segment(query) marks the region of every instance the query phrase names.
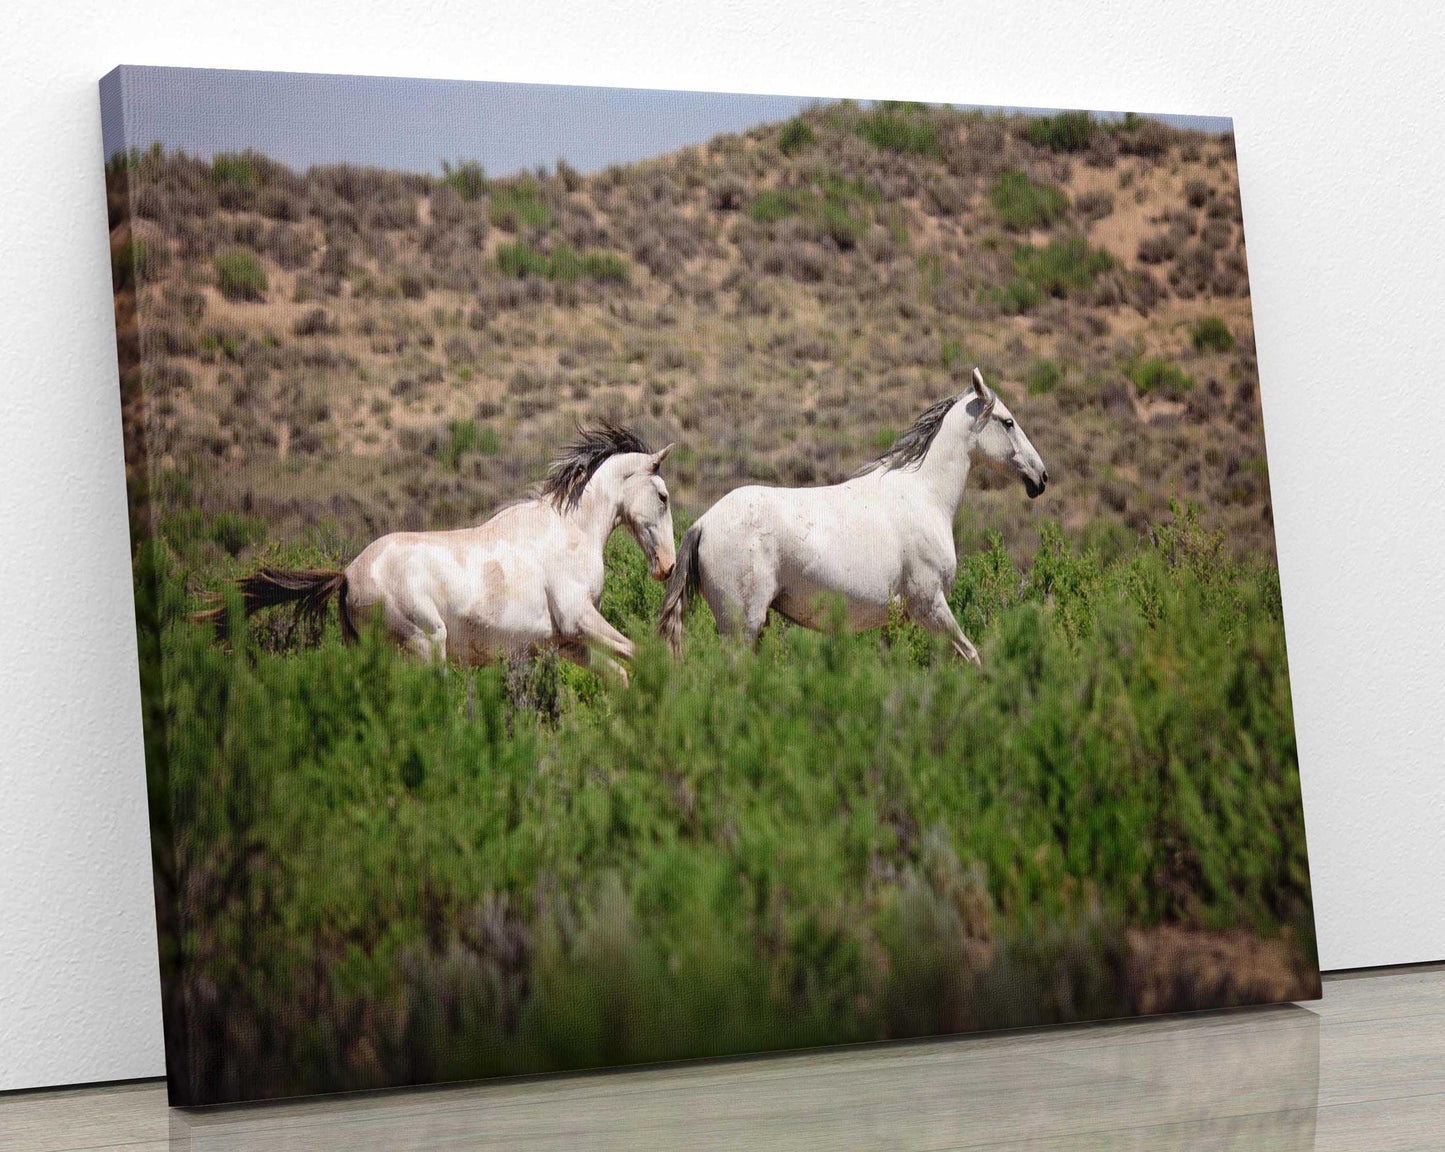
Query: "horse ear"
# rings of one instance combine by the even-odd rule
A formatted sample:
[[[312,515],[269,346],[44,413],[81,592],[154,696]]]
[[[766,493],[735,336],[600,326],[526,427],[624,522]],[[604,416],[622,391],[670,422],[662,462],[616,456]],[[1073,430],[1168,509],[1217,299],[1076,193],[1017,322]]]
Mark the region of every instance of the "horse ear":
[[[657,472],[665,459],[676,445],[674,443],[670,443],[658,452],[654,454],[650,467],[653,472]]]
[[[986,384],[979,368],[975,367],[972,374],[973,381],[977,395],[983,403],[981,409],[975,417],[974,425],[975,431],[981,431],[983,427],[991,416],[997,401],[997,396]]]
[[[988,387],[979,368],[975,366],[972,371],[972,380],[978,396],[987,404],[991,404],[994,399],[994,395]]]

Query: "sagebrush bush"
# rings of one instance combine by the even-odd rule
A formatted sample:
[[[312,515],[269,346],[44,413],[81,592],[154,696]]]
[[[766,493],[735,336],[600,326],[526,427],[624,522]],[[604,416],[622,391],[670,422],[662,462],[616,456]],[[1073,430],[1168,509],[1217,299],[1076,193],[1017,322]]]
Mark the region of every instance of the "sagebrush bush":
[[[522,241],[499,246],[497,252],[498,267],[506,274],[514,277],[537,276],[554,282],[571,283],[584,278],[602,282],[625,283],[629,277],[627,262],[615,253],[603,252],[579,253],[569,246],[561,245],[546,253],[538,251]]]
[[[1025,173],[1015,170],[1006,170],[999,174],[991,193],[991,202],[1003,226],[1010,230],[1023,232],[1048,227],[1068,210],[1069,201],[1062,189],[1051,183],[1031,180]]]
[[[210,168],[212,180],[218,184],[228,183],[250,188],[257,183],[256,167],[250,156],[245,154],[219,153],[213,157]]]
[[[926,117],[915,112],[908,112],[885,106],[858,117],[857,132],[875,146],[888,151],[932,157],[939,155],[941,151],[936,130]]]
[[[463,201],[475,201],[487,192],[488,185],[484,170],[481,164],[475,161],[460,161],[454,166],[444,160],[443,165],[443,178],[446,184],[450,185]]]
[[[506,231],[517,233],[526,228],[543,228],[551,222],[553,212],[542,197],[540,187],[531,178],[523,178],[504,184],[493,184],[490,192],[489,217],[491,222]]]
[[[791,156],[816,142],[816,134],[810,124],[800,117],[794,117],[788,121],[779,129],[777,139],[779,149],[787,156]]]
[[[1056,152],[1080,152],[1089,148],[1096,127],[1088,111],[1068,111],[1049,116],[1037,117],[1029,120],[1025,128],[1025,137],[1032,143],[1041,147],[1047,147]]]
[[[1043,395],[1054,391],[1064,378],[1064,371],[1056,361],[1046,358],[1040,358],[1033,365],[1025,379],[1026,390],[1032,395]]]
[[[1225,321],[1217,315],[1210,315],[1201,319],[1191,330],[1191,341],[1195,350],[1200,352],[1211,351],[1224,353],[1232,350],[1236,342]]]
[[[448,467],[454,470],[458,468],[463,457],[471,453],[479,453],[485,455],[494,455],[500,450],[500,439],[492,427],[478,424],[474,419],[468,418],[449,422],[446,439],[439,447],[438,456]]]
[[[1011,260],[1018,274],[1044,295],[1065,296],[1071,291],[1081,291],[1092,287],[1098,277],[1116,267],[1116,261],[1107,251],[1091,247],[1083,238],[1074,236],[1052,241],[1044,247],[1025,245],[1015,249]]]
[[[262,265],[254,252],[238,248],[222,254],[216,260],[217,284],[223,295],[230,300],[259,302],[264,300],[268,287],[268,280]]]
[[[1129,368],[1128,375],[1142,395],[1157,393],[1169,399],[1180,399],[1196,385],[1194,379],[1185,373],[1176,365],[1160,357],[1150,357],[1137,362]]]
[[[748,208],[749,216],[760,223],[771,224],[798,213],[809,206],[809,197],[791,188],[765,189],[754,198]]]

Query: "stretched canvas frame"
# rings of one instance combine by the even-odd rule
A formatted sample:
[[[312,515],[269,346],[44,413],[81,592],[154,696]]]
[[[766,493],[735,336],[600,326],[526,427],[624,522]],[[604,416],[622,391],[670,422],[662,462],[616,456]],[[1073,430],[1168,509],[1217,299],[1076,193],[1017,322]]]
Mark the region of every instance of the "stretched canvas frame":
[[[101,83],[171,1101],[195,1104],[1312,998],[1319,985],[1232,126],[1212,119],[125,67]]]

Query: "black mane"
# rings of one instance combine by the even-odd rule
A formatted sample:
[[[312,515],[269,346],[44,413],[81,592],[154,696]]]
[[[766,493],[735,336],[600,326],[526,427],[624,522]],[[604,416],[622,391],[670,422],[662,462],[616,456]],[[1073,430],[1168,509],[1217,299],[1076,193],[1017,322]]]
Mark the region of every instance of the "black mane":
[[[877,470],[917,468],[926,456],[948,412],[962,398],[961,394],[946,397],[936,402],[918,417],[910,428],[898,437],[886,452],[860,469],[856,475],[861,475]]]
[[[651,449],[634,431],[606,420],[589,427],[578,426],[576,437],[564,450],[563,455],[552,463],[540,487],[540,496],[551,500],[559,510],[570,511],[576,507],[587,484],[600,466],[611,456],[626,453],[650,453]]]

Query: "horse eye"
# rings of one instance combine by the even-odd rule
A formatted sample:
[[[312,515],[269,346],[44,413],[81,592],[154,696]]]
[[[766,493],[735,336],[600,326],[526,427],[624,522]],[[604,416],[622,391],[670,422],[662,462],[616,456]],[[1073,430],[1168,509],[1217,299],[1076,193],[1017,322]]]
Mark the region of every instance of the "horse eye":
[[[1011,430],[1014,428],[1015,424],[1014,420],[1010,418],[1006,418],[1002,420],[1003,427],[1007,430]]]
[[[666,506],[668,502],[668,495],[665,493],[661,493],[660,496],[661,503]]]

